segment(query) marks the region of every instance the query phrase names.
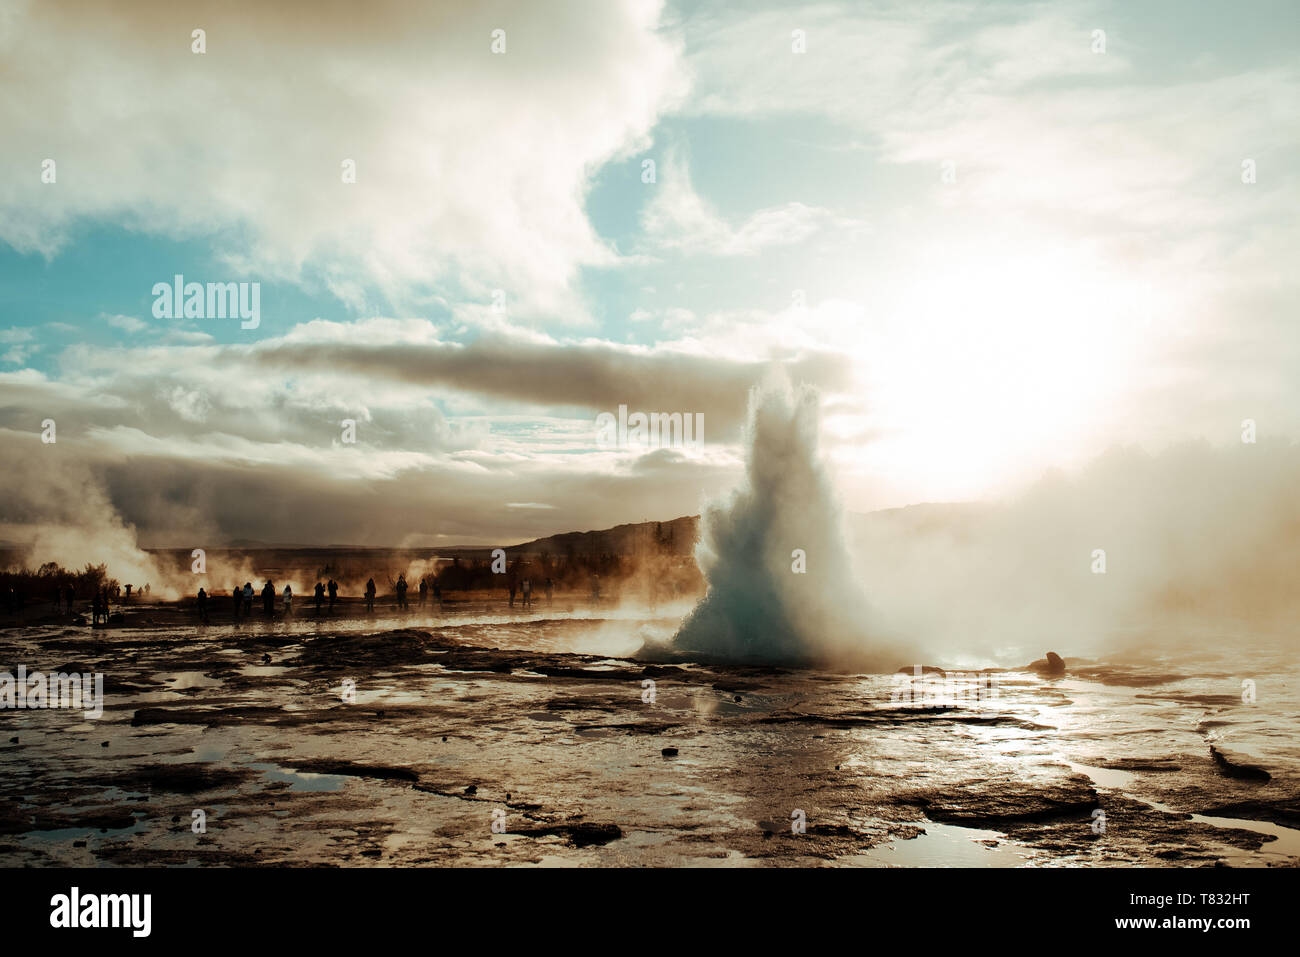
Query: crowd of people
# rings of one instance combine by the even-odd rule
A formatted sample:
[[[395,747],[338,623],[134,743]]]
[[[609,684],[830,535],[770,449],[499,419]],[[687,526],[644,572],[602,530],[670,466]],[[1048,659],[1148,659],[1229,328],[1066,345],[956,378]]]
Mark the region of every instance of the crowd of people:
[[[147,599],[152,592],[149,583],[140,587],[109,581],[94,588],[90,602],[92,626],[108,625],[110,620],[121,621],[120,610],[135,599]],[[436,575],[420,577],[413,591],[403,572],[389,585],[393,611],[409,612],[413,606],[422,610],[431,605],[443,608],[443,588]],[[551,577],[520,574],[513,568],[503,584],[510,608],[533,609],[543,593],[548,607],[553,603],[555,584]],[[331,577],[315,582],[310,608],[314,617],[334,616],[344,600],[339,582]],[[265,621],[277,618],[277,593],[280,599],[282,618],[293,618],[293,586],[286,583],[279,593],[269,577],[260,589],[261,616]],[[251,581],[231,586],[228,599],[231,618],[236,623],[254,618],[255,589]],[[79,590],[83,597],[87,588],[60,583],[49,592],[55,613],[73,614],[77,608]],[[204,587],[199,587],[192,607],[200,623],[209,623],[214,614],[214,595]],[[375,614],[379,591],[374,577],[368,577],[361,596],[367,614]],[[21,591],[9,586],[0,598],[7,599],[9,614],[17,614],[28,601]],[[599,603],[601,596],[599,579],[592,575],[591,601]]]
[[[314,616],[333,615],[341,600],[339,583],[331,577],[326,581],[317,581],[313,589],[312,606]],[[506,583],[510,607],[515,608],[517,597],[523,608],[533,608],[536,600],[534,585],[532,578],[510,575]],[[235,622],[252,617],[254,589],[250,581],[241,586],[237,584],[231,588],[232,617]],[[443,599],[442,590],[436,576],[425,576],[420,579],[416,591],[416,608],[423,609],[432,602],[441,608]],[[403,572],[392,585],[393,609],[408,612],[412,606],[407,597],[410,587]],[[274,618],[276,591],[273,581],[267,578],[261,590],[262,616],[268,619]],[[374,577],[370,577],[364,585],[363,596],[366,614],[373,614],[379,593]],[[199,620],[207,624],[210,619],[210,596],[204,587],[197,592],[196,609]],[[281,594],[283,618],[294,617],[292,585],[286,584]],[[553,603],[554,583],[548,576],[541,585],[548,607]],[[593,596],[598,599],[600,590],[593,588]]]
[[[133,587],[129,584],[122,586],[115,582],[93,587],[89,604],[92,626],[108,625],[113,605],[130,603]],[[49,594],[51,611],[57,615],[71,616],[78,612],[78,589],[69,583],[55,586]],[[21,590],[10,586],[4,596],[6,611],[11,615],[19,615],[28,604],[28,596]],[[135,593],[138,598],[149,598],[150,586],[146,585]]]

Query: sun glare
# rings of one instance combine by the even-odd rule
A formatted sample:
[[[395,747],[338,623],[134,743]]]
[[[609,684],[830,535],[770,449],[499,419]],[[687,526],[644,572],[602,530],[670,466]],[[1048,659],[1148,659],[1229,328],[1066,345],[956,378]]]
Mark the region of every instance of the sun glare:
[[[1085,444],[1080,441],[1123,412],[1124,395],[1140,379],[1142,346],[1159,309],[1149,284],[1068,254],[1026,247],[1018,254],[974,252],[952,267],[914,278],[903,287],[886,335],[879,337],[871,354],[862,356],[873,415],[884,427],[885,437],[867,451],[869,459],[925,498],[958,498],[989,492],[1030,477],[1048,461],[1059,463]]]

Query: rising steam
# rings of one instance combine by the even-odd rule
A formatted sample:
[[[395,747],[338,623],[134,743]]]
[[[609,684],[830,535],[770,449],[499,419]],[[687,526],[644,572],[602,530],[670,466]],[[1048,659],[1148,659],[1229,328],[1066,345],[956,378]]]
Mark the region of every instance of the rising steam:
[[[813,388],[780,382],[751,391],[746,432],[746,472],[744,481],[725,502],[710,504],[703,512],[696,558],[709,586],[706,595],[684,621],[674,640],[679,649],[713,657],[744,661],[816,664],[891,671],[908,662],[904,652],[874,636],[871,610],[850,565],[839,504],[819,458],[819,396]],[[806,572],[796,572],[796,549],[806,554]]]
[[[24,562],[32,567],[51,562],[74,571],[86,565],[106,565],[108,575],[123,584],[130,582],[138,589],[148,582],[155,597],[175,600],[186,586],[177,586],[177,575],[162,568],[154,557],[140,548],[135,529],[123,520],[101,481],[86,465],[58,446],[39,446],[31,436],[11,440],[28,442],[26,454],[17,455],[7,464],[0,486],[0,534],[14,534],[27,540]]]

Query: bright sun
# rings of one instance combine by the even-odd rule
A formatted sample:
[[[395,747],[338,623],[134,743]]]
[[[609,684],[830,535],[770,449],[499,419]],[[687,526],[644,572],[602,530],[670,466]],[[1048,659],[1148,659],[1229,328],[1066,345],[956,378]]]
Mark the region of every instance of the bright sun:
[[[1006,248],[972,251],[955,265],[904,280],[892,313],[859,354],[871,417],[881,425],[881,438],[866,448],[863,464],[883,473],[890,484],[913,489],[916,498],[962,498],[987,493],[1033,476],[1048,463],[1070,464],[1094,450],[1087,441],[1124,413],[1125,396],[1141,379],[1144,352],[1159,318],[1169,311],[1147,284],[1077,255],[1025,247],[1012,256]]]

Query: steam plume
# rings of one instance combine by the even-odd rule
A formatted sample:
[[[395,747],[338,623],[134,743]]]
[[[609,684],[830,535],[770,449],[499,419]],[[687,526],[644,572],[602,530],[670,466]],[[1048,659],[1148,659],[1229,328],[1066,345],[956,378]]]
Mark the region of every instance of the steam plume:
[[[705,507],[695,556],[708,583],[708,592],[683,623],[674,640],[680,649],[733,660],[821,664],[867,670],[893,670],[908,661],[901,650],[872,636],[871,610],[851,569],[839,504],[819,458],[819,394],[809,386],[794,388],[782,381],[751,390],[746,435],[746,477],[726,501]],[[806,572],[798,572],[796,549],[806,555]]]

